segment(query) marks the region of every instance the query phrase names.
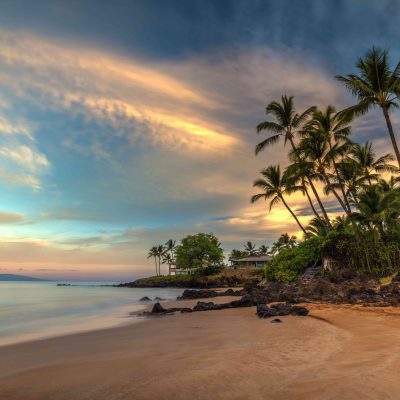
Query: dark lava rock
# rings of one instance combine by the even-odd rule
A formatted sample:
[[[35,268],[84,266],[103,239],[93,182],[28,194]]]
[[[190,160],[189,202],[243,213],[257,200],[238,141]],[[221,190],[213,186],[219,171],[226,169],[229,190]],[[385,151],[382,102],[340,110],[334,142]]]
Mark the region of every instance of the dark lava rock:
[[[182,293],[183,294],[176,299],[181,300],[194,299],[207,298],[223,296],[242,296],[245,292],[241,290],[234,291],[233,289],[229,289],[225,291],[220,291],[205,289],[193,290],[195,289],[187,289]]]
[[[157,296],[157,297],[154,298],[155,301],[163,301],[166,299]]]
[[[275,318],[269,322],[273,323],[282,323],[283,321],[278,318]]]
[[[152,301],[151,298],[147,297],[149,296],[145,296],[143,297],[138,301],[144,302],[147,301]]]
[[[164,309],[161,304],[157,302],[157,303],[154,304],[151,312],[152,314],[163,313],[167,312],[167,309]]]
[[[257,307],[257,315],[261,318],[267,318],[277,316],[284,316],[289,315],[304,316],[308,315],[308,310],[304,307],[294,306],[290,304],[286,303],[279,303],[277,304],[272,304],[269,308],[268,306],[259,304]]]

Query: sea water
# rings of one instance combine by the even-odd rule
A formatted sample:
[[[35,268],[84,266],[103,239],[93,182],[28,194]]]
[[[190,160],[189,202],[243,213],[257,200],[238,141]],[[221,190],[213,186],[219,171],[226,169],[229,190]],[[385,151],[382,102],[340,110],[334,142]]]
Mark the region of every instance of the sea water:
[[[145,295],[153,299],[157,296],[167,300],[173,300],[182,293],[182,289],[124,288],[100,286],[105,283],[74,283],[69,286],[57,286],[57,282],[0,282],[0,345],[90,330],[110,327],[125,323],[132,322],[138,319],[134,314],[146,307],[146,303],[138,301]]]

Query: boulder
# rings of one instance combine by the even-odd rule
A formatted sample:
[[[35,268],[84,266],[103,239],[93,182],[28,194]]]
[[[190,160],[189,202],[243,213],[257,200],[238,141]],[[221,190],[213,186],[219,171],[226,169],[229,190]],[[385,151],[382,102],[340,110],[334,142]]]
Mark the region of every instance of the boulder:
[[[147,297],[149,296],[145,296],[143,297],[138,301],[144,302],[147,301],[152,301],[151,298]]]

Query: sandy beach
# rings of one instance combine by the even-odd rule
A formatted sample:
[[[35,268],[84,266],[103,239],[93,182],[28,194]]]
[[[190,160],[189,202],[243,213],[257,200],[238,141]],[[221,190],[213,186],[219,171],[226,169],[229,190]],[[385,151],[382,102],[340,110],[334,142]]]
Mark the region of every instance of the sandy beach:
[[[310,317],[281,317],[283,324],[275,324],[256,318],[254,307],[149,318],[140,323],[114,328],[0,347],[0,398],[6,400],[43,400],[200,399],[365,399],[398,399],[398,382],[400,378],[400,310],[389,308],[366,308],[350,306],[309,305]],[[230,298],[218,298],[218,302],[230,300]],[[179,305],[193,305],[189,300]]]

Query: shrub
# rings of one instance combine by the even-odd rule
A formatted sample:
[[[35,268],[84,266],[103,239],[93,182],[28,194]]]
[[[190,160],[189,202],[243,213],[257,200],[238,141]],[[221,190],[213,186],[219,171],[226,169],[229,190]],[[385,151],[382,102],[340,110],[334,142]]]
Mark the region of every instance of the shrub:
[[[388,276],[400,269],[400,241],[398,237],[394,235],[387,235],[381,238],[376,232],[370,231],[366,232],[350,233],[332,233],[322,248],[322,253],[323,257],[329,257],[335,264],[338,269],[349,269],[354,271],[359,275],[370,275],[378,277]]]
[[[321,237],[312,237],[302,242],[294,248],[281,250],[271,261],[266,267],[266,274],[267,280],[270,280],[282,282],[290,282],[296,280],[301,272],[308,267],[321,262],[321,249],[325,239]]]
[[[206,276],[219,274],[224,268],[224,266],[222,265],[211,265],[203,268],[199,268],[196,273],[202,276]]]

